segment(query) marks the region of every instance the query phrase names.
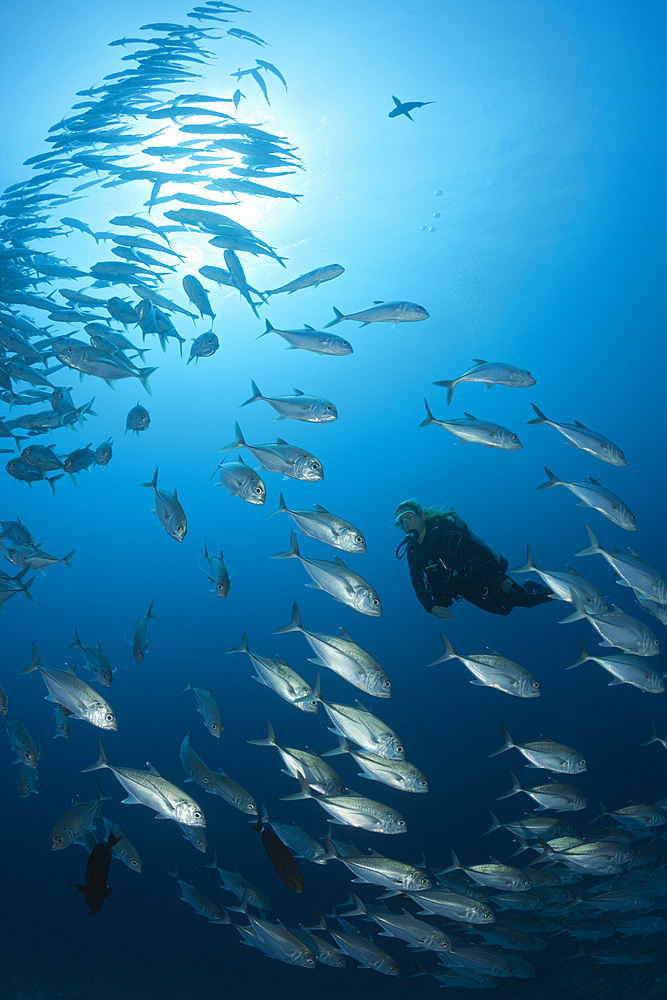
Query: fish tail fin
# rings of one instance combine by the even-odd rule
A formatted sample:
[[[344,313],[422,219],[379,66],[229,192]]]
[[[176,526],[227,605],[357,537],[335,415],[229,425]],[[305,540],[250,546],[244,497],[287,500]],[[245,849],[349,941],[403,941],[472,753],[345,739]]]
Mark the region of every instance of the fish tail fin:
[[[235,426],[236,437],[235,441],[220,449],[220,451],[229,451],[238,448],[245,447],[246,445],[241,429],[236,421]]]
[[[596,817],[589,821],[591,822],[595,822],[600,819],[603,818],[609,814],[601,800],[598,797],[597,802],[599,811]]]
[[[548,489],[554,486],[561,485],[562,481],[558,479],[552,471],[551,471],[545,466],[545,471],[549,477],[549,481],[540,485],[536,487],[536,491],[540,491]]]
[[[589,654],[582,641],[577,636],[577,642],[581,651],[581,655],[566,668],[569,670],[574,668],[590,660],[591,658]]]
[[[33,641],[32,646],[32,660],[30,664],[22,669],[19,673],[22,674],[26,674],[38,669],[40,660],[39,662],[38,652],[35,644]]]
[[[46,477],[48,483],[54,496],[55,496],[55,483],[64,476],[64,473],[59,474],[50,478]]]
[[[495,814],[489,809],[487,809],[492,822],[491,826],[486,830],[484,831],[483,835],[487,835],[493,832],[498,829],[502,828],[502,825],[499,821]]]
[[[68,648],[81,647],[81,642],[76,625],[75,628],[75,642],[74,642],[68,646]]]
[[[267,518],[274,516],[275,514],[287,511],[287,509],[282,492],[281,492],[279,500],[279,508],[275,511],[268,515]]]
[[[436,381],[432,384],[445,387],[447,390],[447,400],[446,404],[449,408],[453,396],[453,392],[456,384],[456,380],[443,380],[439,381]]]
[[[247,633],[245,629],[243,632],[241,644],[227,651],[229,653],[245,653],[249,654],[249,647],[247,637]]]
[[[533,559],[531,550],[529,544],[527,544],[527,560],[525,564],[516,568],[512,569],[511,572],[516,573],[522,573],[526,572],[535,571],[536,567]],[[546,483],[545,486],[546,489]]]
[[[452,659],[459,658],[451,643],[441,630],[439,633],[445,651],[441,656],[430,662],[427,666],[434,665]]]
[[[290,539],[290,549],[287,551],[272,555],[271,558],[300,558],[300,554],[295,531],[292,529]]]
[[[336,325],[344,319],[343,314],[333,305],[333,309],[336,317],[331,321],[325,325],[325,329]]]
[[[453,871],[458,870],[462,867],[458,858],[454,851],[450,849],[451,865],[447,868],[438,873],[439,875],[447,873]]]
[[[109,765],[100,739],[98,739],[99,756],[96,762],[84,768],[83,772],[104,768],[108,767]]]
[[[331,750],[322,753],[320,756],[324,757],[338,755],[350,752],[347,742],[340,734],[337,734],[339,746]]]
[[[29,587],[31,586],[35,579],[35,577],[32,577],[20,586],[21,591],[30,603],[35,604],[34,599],[29,591]]]
[[[243,403],[239,405],[243,406],[247,405],[259,399],[263,398],[261,393],[258,387],[255,382],[252,379],[251,382],[252,391],[253,395]]]
[[[431,412],[426,399],[424,399],[425,407],[426,407],[427,417],[421,422],[419,426],[423,427],[435,422],[435,418]]]
[[[71,570],[74,571],[71,565],[70,561],[73,556],[76,552],[76,548],[68,553],[61,561]]]
[[[511,790],[498,797],[496,801],[502,800],[520,793],[523,789],[516,775],[510,770],[509,772],[512,783],[512,787]]]
[[[157,488],[157,483],[159,466],[156,466],[156,469],[154,473],[153,479],[149,482],[140,484],[144,487]]]
[[[272,634],[280,634],[295,631],[303,631],[298,606],[296,602],[294,602],[292,610],[292,618],[291,623],[273,631]]]
[[[590,546],[574,554],[577,556],[596,554],[604,551],[597,540],[597,539],[590,527],[586,523],[585,525],[586,531],[590,542]]]
[[[154,600],[153,598],[149,607],[148,612],[146,617],[149,619],[157,620],[156,616],[152,613],[152,609],[154,604]],[[156,477],[157,475],[157,468],[156,470]]]
[[[500,748],[489,755],[489,757],[493,757],[505,751],[515,747],[516,745],[505,726],[501,722],[501,729],[504,739],[504,744]]]
[[[526,422],[530,425],[535,424],[552,423],[537,406],[533,403],[531,404],[538,417]]]
[[[660,742],[660,738],[657,734],[655,727],[652,721],[648,719],[651,733],[650,738],[646,741],[640,744],[640,746],[647,746],[655,742]]]
[[[516,851],[511,854],[510,857],[514,857],[522,853],[526,850],[531,849],[535,849],[526,840],[519,835],[515,835],[515,838],[519,846]]]

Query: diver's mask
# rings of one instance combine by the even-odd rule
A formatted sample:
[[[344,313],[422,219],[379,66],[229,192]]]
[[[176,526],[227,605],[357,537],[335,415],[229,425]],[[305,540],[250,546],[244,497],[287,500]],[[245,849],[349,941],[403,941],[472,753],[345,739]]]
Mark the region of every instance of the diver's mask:
[[[412,508],[404,508],[397,516],[394,523],[396,528],[403,531],[408,535],[415,537],[419,534],[419,528],[417,522],[417,514]]]

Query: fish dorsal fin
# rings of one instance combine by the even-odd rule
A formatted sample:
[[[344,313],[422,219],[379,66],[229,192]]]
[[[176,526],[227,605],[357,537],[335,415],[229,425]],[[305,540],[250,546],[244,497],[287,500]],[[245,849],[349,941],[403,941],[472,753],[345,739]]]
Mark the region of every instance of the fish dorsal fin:
[[[499,656],[503,655],[493,648],[489,646],[487,648],[490,653],[495,656]]]
[[[335,564],[347,568],[345,563],[343,561],[339,556],[335,556],[334,559]]]
[[[396,107],[400,107],[401,105],[401,101],[396,97],[392,95],[392,99],[395,103]]]
[[[150,762],[146,761],[146,765],[149,773],[154,776],[161,777],[161,776],[157,770]]]
[[[474,420],[478,419],[469,413],[464,411],[464,416],[470,419]]]
[[[315,328],[314,328],[308,324],[304,323],[304,327],[306,330],[315,332]]]
[[[276,437],[276,443],[282,445],[286,445],[289,443],[288,442],[281,438]]]
[[[367,709],[366,706],[357,699],[356,704],[359,710],[364,712],[370,714],[370,710]]]
[[[584,424],[578,421],[574,420],[573,422],[575,426],[584,429],[589,429]]]
[[[314,506],[317,511],[321,513],[327,513],[328,515],[329,511],[327,509],[320,505],[316,503],[315,502]]]
[[[304,393],[303,391],[293,387],[293,393],[297,395],[304,395]]]
[[[589,477],[589,481],[595,485],[601,487],[602,485],[599,481],[592,477]]]
[[[474,363],[474,364],[479,365],[487,364],[488,362],[482,359],[475,358],[477,359],[472,359]]]
[[[341,637],[348,641],[353,643],[354,641],[347,631],[343,628],[341,626],[340,631]]]

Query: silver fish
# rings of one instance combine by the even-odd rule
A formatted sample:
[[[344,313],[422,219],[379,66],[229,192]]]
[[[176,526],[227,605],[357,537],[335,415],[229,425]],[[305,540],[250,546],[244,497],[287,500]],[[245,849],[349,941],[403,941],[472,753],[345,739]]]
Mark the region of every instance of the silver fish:
[[[415,766],[403,760],[390,759],[371,753],[352,750],[347,744],[344,738],[339,737],[339,750],[328,751],[324,756],[329,756],[339,753],[348,753],[361,769],[358,776],[368,778],[399,789],[403,791],[414,793],[426,793],[429,789],[428,783],[423,773]]]
[[[112,853],[128,867],[132,870],[140,873],[143,867],[141,859],[136,849],[122,832],[118,824],[110,822],[104,815],[103,820],[107,840],[111,832],[119,839],[112,849]]]
[[[34,570],[42,574],[44,569],[60,562],[72,569],[70,561],[77,549],[72,550],[63,557],[59,558],[49,554],[40,549],[30,546],[14,545],[7,547],[0,541],[0,548],[8,560],[14,564],[24,569]]]
[[[421,427],[436,423],[466,443],[476,443],[505,450],[516,450],[522,448],[522,444],[514,433],[503,426],[480,420],[468,413],[462,418],[446,421],[436,419],[432,414],[426,400],[425,401],[427,416],[419,425]]]
[[[561,424],[547,418],[535,404],[531,404],[538,417],[526,423],[531,424],[547,424],[553,427],[563,435],[572,446],[579,448],[600,459],[611,464],[622,466],[627,464],[623,453],[619,447],[598,432],[594,431],[577,421],[570,424]]]
[[[76,795],[72,800],[71,805],[57,821],[50,834],[52,850],[66,849],[84,834],[95,829],[96,822],[101,814],[102,800],[108,800],[110,796],[102,794],[98,782],[96,799],[86,802],[79,803]]]
[[[182,282],[183,288],[188,298],[200,313],[202,320],[205,315],[209,315],[213,321],[215,318],[207,292],[199,280],[193,274],[188,274],[183,277]]]
[[[288,349],[301,349],[310,351],[314,353],[341,356],[353,353],[352,347],[348,341],[336,335],[318,331],[306,324],[303,329],[291,330],[279,330],[272,326],[270,322],[266,320],[266,330],[260,337],[264,336],[269,333],[276,333],[289,343]]]
[[[137,618],[137,623],[133,642],[125,640],[132,647],[134,656],[139,665],[143,660],[148,646],[154,637],[147,639],[146,635],[148,622],[150,619],[157,620],[155,615],[152,614],[154,599],[151,602],[147,615],[141,619]]]
[[[187,531],[187,523],[186,516],[178,499],[176,489],[173,494],[159,488],[157,487],[158,467],[156,468],[152,481],[141,485],[155,490],[155,498],[156,506],[154,511],[157,515],[167,535],[182,543]]]
[[[573,594],[573,601],[577,610],[586,617],[589,622],[604,639],[599,645],[610,647],[617,647],[629,653],[633,653],[645,657],[657,655],[659,651],[659,641],[653,632],[642,622],[626,614],[615,605],[611,612],[597,615],[586,614],[577,596]]]
[[[277,397],[264,397],[255,382],[251,380],[253,395],[240,405],[244,406],[258,400],[267,401],[279,415],[278,419],[295,419],[307,422],[324,423],[336,420],[338,416],[335,405],[328,400],[304,394],[301,390],[293,389],[293,395],[288,395]]]
[[[150,416],[147,410],[141,404],[137,403],[128,413],[126,419],[126,423],[125,434],[129,430],[137,434],[147,429],[150,423]]]
[[[184,769],[188,777],[185,781],[193,781],[206,791],[215,794],[215,780],[212,773],[204,762],[194,750],[191,745],[192,731],[185,736],[180,746],[179,752],[179,756]]]
[[[399,968],[394,958],[368,938],[356,932],[352,926],[342,918],[337,917],[344,931],[338,931],[331,928],[326,928],[344,953],[360,963],[359,968],[364,969],[372,969],[386,975],[399,976]]]
[[[461,922],[473,924],[482,924],[493,923],[495,919],[494,912],[488,904],[456,892],[440,889],[430,889],[430,890],[406,893],[415,902],[421,905],[423,909],[417,912],[417,916],[423,916],[433,914]]]
[[[270,516],[283,512],[289,513],[303,534],[313,537],[327,544],[347,552],[362,553],[366,551],[366,543],[364,537],[355,526],[336,515],[332,514],[320,505],[315,504],[315,511],[289,510],[285,504],[282,492],[279,501],[279,509]]]
[[[202,715],[205,724],[210,733],[217,738],[220,738],[223,728],[221,713],[209,688],[205,690],[194,686],[190,677],[184,692],[192,689],[198,705],[197,712]]]
[[[216,924],[226,923],[230,923],[231,920],[228,915],[189,883],[181,879],[178,872],[177,865],[174,872],[168,873],[177,880],[182,893],[181,897],[182,901],[186,902],[197,913],[205,917],[208,922]]]
[[[56,351],[56,356],[61,363],[80,372],[98,377],[111,386],[113,381],[136,376],[150,396],[151,393],[148,378],[158,369],[154,367],[144,368],[131,368],[120,364],[117,355],[110,355],[90,345],[77,345],[69,344]]]
[[[356,707],[320,700],[333,724],[333,732],[356,743],[366,752],[375,754],[386,759],[405,760],[405,750],[397,734],[385,723],[370,712],[358,701]]]
[[[250,445],[246,443],[238,423],[235,423],[236,437],[235,441],[220,450],[225,451],[246,447],[263,467],[269,471],[279,472],[289,477],[307,481],[318,481],[323,479],[324,474],[322,466],[318,459],[308,452],[277,437],[275,444]]]
[[[568,482],[559,479],[545,466],[549,481],[535,488],[539,491],[545,490],[556,486],[564,486],[580,499],[580,506],[587,506],[596,509],[606,517],[626,530],[636,530],[636,517],[622,499],[606,488],[594,478],[590,477],[588,482]]]
[[[554,599],[572,603],[572,593],[576,594],[586,612],[592,614],[603,614],[611,610],[611,605],[598,589],[568,566],[569,572],[559,571],[544,571],[537,568],[533,560],[530,545],[527,545],[527,560],[525,564],[513,569],[512,573],[525,573],[529,572],[538,574],[546,585],[552,591]],[[576,620],[581,617],[580,612],[576,612],[564,621]]]
[[[401,834],[407,832],[407,823],[398,811],[382,803],[351,792],[341,796],[321,796],[313,793],[301,775],[298,775],[302,793],[305,797],[314,799],[331,817],[329,822],[340,825],[351,826],[379,833],[390,834]]]
[[[241,900],[245,900],[247,904],[261,910],[267,910],[272,908],[271,902],[265,893],[255,887],[237,872],[231,872],[219,867],[215,854],[213,860],[204,867],[215,869],[220,876],[223,888],[235,894]]]
[[[247,916],[254,933],[261,945],[260,950],[267,950],[273,956],[290,964],[312,969],[316,967],[316,959],[311,949],[283,927],[261,918],[255,917],[248,913]]]
[[[343,781],[329,764],[310,751],[284,747],[278,744],[273,728],[267,718],[267,739],[248,740],[249,744],[264,746],[274,746],[278,751],[286,768],[283,772],[296,778],[301,774],[309,787],[324,795],[342,795],[345,790]],[[299,791],[293,795],[295,799],[304,797]]]
[[[502,800],[520,793],[524,793],[538,803],[536,811],[551,809],[558,811],[578,811],[584,809],[587,804],[587,796],[575,787],[556,782],[552,782],[546,785],[537,786],[530,789],[523,788],[515,774],[510,770],[510,776],[512,783],[512,790],[498,797],[498,801]]]
[[[524,698],[533,698],[541,695],[539,683],[528,670],[501,655],[489,647],[491,653],[462,656],[458,654],[441,630],[440,637],[446,653],[427,664],[429,666],[457,658],[474,676],[470,684],[492,687],[514,696]]]
[[[212,556],[208,554],[205,538],[205,552],[201,559],[207,559],[211,575],[201,568],[208,580],[214,584],[212,591],[219,597],[223,599],[227,597],[230,589],[230,577],[224,564],[223,559],[223,551],[221,550],[219,556]]]
[[[446,953],[451,950],[451,940],[445,933],[438,928],[415,917],[405,910],[400,914],[395,914],[385,910],[369,910],[356,894],[351,894],[355,905],[354,909],[346,912],[345,916],[364,914],[369,916],[381,927],[384,934],[406,941],[410,948]]]
[[[326,864],[327,851],[318,841],[304,831],[296,824],[283,824],[270,821],[266,809],[262,806],[262,827],[270,827],[286,845],[297,857],[306,859],[319,864]]]
[[[259,811],[256,803],[252,795],[223,771],[213,772],[215,786],[214,790],[217,795],[235,808],[246,814],[253,816],[259,816]]]
[[[484,384],[486,392],[495,385],[503,385],[513,387],[525,387],[535,385],[536,381],[528,371],[503,362],[488,362],[481,359],[473,359],[474,367],[467,370],[463,375],[451,380],[436,381],[432,383],[447,388],[447,406],[450,405],[456,385],[465,382],[479,382]]]
[[[109,687],[113,680],[114,670],[111,665],[99,642],[97,646],[89,646],[82,644],[76,626],[75,629],[75,641],[68,648],[80,648],[84,656],[86,663],[86,669],[90,671],[95,675],[95,679],[104,686]]]
[[[12,748],[16,754],[16,760],[12,763],[17,764],[25,764],[29,767],[36,769],[39,756],[35,742],[30,734],[23,724],[22,719],[7,719],[2,728],[7,730],[7,734],[12,742]]]
[[[160,776],[158,772],[149,764],[149,771],[141,771],[129,768],[118,768],[109,764],[99,740],[99,756],[96,762],[82,770],[87,771],[105,768],[112,770],[119,782],[128,793],[123,802],[127,804],[140,804],[152,809],[161,817],[175,820],[188,826],[205,827],[206,823],[203,812],[196,801],[179,788]]]
[[[49,692],[45,700],[56,702],[68,710],[72,718],[84,720],[95,726],[104,730],[116,731],[118,727],[117,719],[109,703],[95,690],[77,676],[73,669],[66,664],[66,670],[41,667],[35,643],[32,647],[33,657],[31,663],[19,672],[25,674],[38,670],[41,674]]]
[[[348,568],[338,556],[334,562],[318,559],[307,559],[300,554],[295,533],[292,529],[290,549],[286,552],[275,554],[272,558],[298,558],[314,582],[305,585],[327,592],[336,600],[349,606],[363,614],[373,616],[380,616],[382,612],[381,602],[376,592],[368,582]]]
[[[621,578],[620,585],[632,588],[638,593],[662,605],[667,604],[667,580],[656,570],[642,559],[631,548],[629,557],[618,553],[611,553],[602,548],[588,525],[585,525],[591,545],[575,554],[579,556],[601,554]]]
[[[343,863],[357,877],[352,881],[372,884],[408,892],[424,891],[432,888],[431,881],[422,869],[383,856],[375,852],[368,855],[360,853],[342,855],[331,840],[325,835],[324,843],[329,853]]]
[[[242,461],[240,456],[237,461],[227,463],[226,458],[218,467],[220,474],[220,483],[215,485],[221,485],[227,488],[231,494],[238,496],[246,502],[260,505],[264,504],[266,497],[266,487],[259,475]]]
[[[317,713],[319,708],[318,693],[318,684],[313,688],[281,658],[276,659],[251,653],[249,649],[246,631],[244,629],[241,644],[228,651],[228,653],[246,653],[250,658],[256,673],[255,679],[260,683],[272,689],[284,700],[305,712]]]
[[[424,320],[430,318],[425,308],[412,302],[402,301],[392,301],[379,303],[367,309],[355,313],[344,315],[334,306],[335,319],[326,324],[325,328],[335,325],[345,320],[351,320],[358,321],[363,326],[376,322],[391,322],[394,327],[401,322],[411,322]]]
[[[193,339],[187,364],[194,359],[197,362],[199,358],[211,357],[219,348],[219,340],[216,334],[211,331],[199,335],[201,336]]]
[[[315,287],[324,282],[332,279],[343,273],[345,269],[341,266],[337,264],[332,264],[315,269],[304,274],[284,285],[274,289],[264,291],[263,295],[268,296],[283,293],[291,294],[296,291],[306,287]]]
[[[488,756],[493,757],[512,748],[518,749],[523,756],[530,761],[529,767],[542,768],[556,772],[571,773],[580,773],[587,770],[586,761],[576,750],[549,740],[543,740],[521,745],[514,742],[505,726],[501,722],[501,728],[505,742],[500,748]]]
[[[475,865],[468,867],[461,865],[456,855],[452,849],[451,854],[451,866],[442,873],[458,870],[462,871],[474,881],[484,886],[515,892],[523,892],[531,888],[532,883],[529,875],[517,868],[497,862]]]
[[[295,631],[302,633],[316,654],[309,662],[330,669],[356,687],[375,697],[387,698],[391,696],[391,682],[383,667],[369,654],[354,642],[349,634],[343,628],[339,637],[305,629],[301,622],[298,606],[295,601],[293,606],[291,623],[276,630],[271,634],[280,634]]]
[[[567,667],[568,670],[589,661],[595,662],[614,677],[608,686],[615,686],[623,684],[629,684],[645,692],[657,694],[665,692],[665,682],[663,672],[647,663],[644,657],[626,653],[617,654],[604,657],[592,655],[588,652],[579,638],[577,640],[581,654],[576,660]]]

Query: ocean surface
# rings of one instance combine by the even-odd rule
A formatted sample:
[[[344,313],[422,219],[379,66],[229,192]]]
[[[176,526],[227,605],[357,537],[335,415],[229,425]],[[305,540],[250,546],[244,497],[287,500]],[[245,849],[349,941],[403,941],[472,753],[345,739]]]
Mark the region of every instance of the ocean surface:
[[[245,945],[234,927],[212,925],[182,901],[174,870],[219,907],[239,905],[207,863],[238,871],[271,898],[266,918],[294,928],[346,908],[352,890],[372,909],[383,889],[356,883],[343,863],[298,861],[305,884],[299,895],[277,878],[251,817],[186,780],[178,750],[185,736],[210,768],[233,777],[277,823],[295,823],[320,840],[329,830],[317,802],[281,799],[299,790],[274,749],[247,743],[265,737],[268,717],[281,745],[324,753],[338,743],[324,709],[307,714],[255,681],[249,657],[229,654],[246,634],[251,652],[283,659],[312,686],[318,673],[303,635],[271,633],[289,623],[296,601],[305,628],[337,636],[342,627],[383,666],[392,681],[392,699],[375,699],[323,668],[320,687],[325,701],[363,704],[399,734],[408,758],[428,777],[429,794],[415,795],[362,778],[349,755],[328,758],[349,788],[400,811],[408,826],[402,837],[332,826],[334,839],[436,872],[450,866],[452,849],[465,867],[498,859],[530,870],[540,848],[510,858],[518,844],[506,829],[488,834],[490,808],[503,824],[527,813],[527,796],[495,801],[510,788],[509,767],[525,787],[546,782],[548,771],[527,769],[516,749],[495,758],[503,723],[518,743],[550,738],[585,756],[587,772],[563,778],[589,796],[586,811],[557,814],[588,839],[600,828],[598,798],[608,810],[667,798],[666,749],[649,734],[667,738],[667,697],[618,684],[594,662],[566,671],[579,654],[577,636],[594,655],[609,655],[589,622],[559,623],[573,608],[560,600],[497,617],[462,600],[445,620],[427,616],[413,592],[394,521],[397,503],[448,504],[514,568],[525,564],[527,542],[539,569],[578,572],[667,644],[666,627],[641,609],[602,556],[574,558],[588,543],[586,523],[607,552],[632,550],[667,574],[665,423],[665,9],[659,2],[341,2],[330,5],[257,0],[251,12],[157,0],[39,3],[3,8],[0,190],[5,190],[1,245],[25,255],[4,258],[1,312],[33,323],[30,344],[65,335],[88,343],[80,321],[69,324],[14,298],[18,270],[35,282],[28,252],[83,270],[82,278],[41,278],[24,290],[66,306],[61,287],[97,296],[96,318],[110,319],[103,303],[112,295],[138,305],[132,283],[95,285],[91,265],[114,258],[110,232],[164,242],[149,231],[110,225],[121,214],[173,226],[161,213],[185,204],[161,199],[184,191],[218,201],[222,212],[274,249],[274,256],[238,251],[249,286],[266,291],[333,262],[345,269],[337,278],[250,307],[236,289],[200,277],[199,267],[227,267],[209,232],[190,229],[167,234],[180,259],[157,251],[162,279],[148,286],[198,318],[168,312],[184,345],[127,326],[126,337],[148,353],[150,395],[135,377],[106,383],[48,359],[52,386],[69,388],[76,408],[94,399],[82,422],[41,435],[1,438],[3,466],[29,445],[54,445],[58,455],[113,439],[112,461],[55,483],[0,480],[0,520],[23,522],[46,553],[72,559],[29,574],[33,604],[18,594],[4,604],[0,630],[0,679],[9,711],[43,747],[34,794],[20,797],[9,734],[0,735],[0,855],[3,860],[0,998],[190,999],[413,998],[440,996],[433,974],[446,972],[434,952],[414,951],[358,916],[349,919],[398,961],[399,978],[368,970],[294,967]],[[498,997],[662,997],[666,989],[665,933],[583,942],[585,952],[621,945],[639,964],[604,965],[577,951],[579,944],[555,922],[539,935],[546,946],[528,955],[536,977],[497,980]],[[129,178],[130,170],[182,172],[191,161],[141,152],[205,135],[179,132],[179,125],[227,122],[210,114],[147,120],[144,109],[170,106],[180,103],[214,110],[282,139],[285,176],[253,176],[269,193],[235,195],[205,186],[242,162],[229,148],[188,182]],[[278,510],[281,491],[290,510],[328,509],[362,531],[368,551],[352,555],[298,534],[304,557],[342,561],[378,591],[383,615],[367,616],[315,589],[299,561],[269,558],[289,549],[292,519]],[[87,855],[80,845],[52,851],[50,830],[72,802],[94,800],[99,777],[105,816],[118,823],[143,860],[140,874],[113,858],[108,881],[114,890],[94,918],[73,883],[85,880]],[[146,770],[146,762],[197,799],[206,816],[206,854],[144,806],[120,804],[125,793],[110,771],[81,772],[98,759],[98,735],[111,765]],[[247,503],[218,484],[223,447],[235,441],[237,420],[249,445],[284,439],[318,457],[325,477],[313,483],[262,470],[248,450],[227,452],[259,470],[267,488],[264,506]],[[72,719],[70,737],[53,739],[56,718],[39,673],[19,674],[33,660],[32,645],[47,669],[70,664],[109,701],[119,722],[115,733]],[[354,352],[339,357],[294,349],[264,328],[322,330],[335,316],[398,300],[422,305],[429,318],[411,322],[339,323],[328,331],[349,340]],[[178,63],[196,78],[140,78],[151,101],[143,106],[125,91],[109,113],[98,88],[139,63],[126,57],[180,37],[201,62]],[[540,682],[541,698],[522,699],[476,685],[458,660],[426,667],[442,653],[439,629],[463,656],[493,649],[528,669]],[[653,916],[666,917],[663,826],[636,841],[645,863],[618,875],[587,875],[574,889],[655,884]],[[636,532],[625,531],[562,487],[540,491],[546,467],[565,482],[597,480],[624,500],[636,517]],[[243,408],[254,381],[266,397],[301,391],[334,402],[339,419],[325,424],[283,419],[263,400]],[[425,400],[438,421],[472,416],[513,430],[524,447],[512,451],[461,442],[440,425],[424,426]],[[569,443],[554,427],[532,425],[533,404],[557,423],[580,422],[621,447],[628,465],[614,466]],[[439,382],[463,375],[476,358],[530,369],[533,387],[459,383],[450,406]],[[162,529],[148,484],[158,466],[160,489],[176,492],[188,519],[182,545]],[[49,387],[27,407],[28,382],[0,391],[0,421],[51,408]],[[74,629],[86,646],[100,643],[115,672],[111,687],[101,687],[84,668]],[[205,544],[211,556],[223,551],[232,586],[221,601],[201,570]],[[213,692],[225,726],[219,740],[208,732],[188,684]],[[199,275],[216,317],[200,316],[181,286],[185,274]],[[22,165],[52,148],[44,139],[61,137],[59,167],[69,164],[69,176],[49,178],[50,160]],[[146,656],[138,664],[128,642],[153,601]],[[191,342],[212,327],[220,342],[217,352],[187,364]],[[99,102],[94,127],[126,138],[77,133],[72,120]],[[483,944],[467,927],[428,917],[461,944]],[[139,402],[151,415],[147,430],[126,433],[126,415]],[[391,118],[392,96],[425,105]],[[394,913],[417,908],[405,898],[386,901]],[[59,222],[74,217],[106,240]],[[15,188],[44,170],[45,186]],[[5,347],[3,365],[20,357]]]

